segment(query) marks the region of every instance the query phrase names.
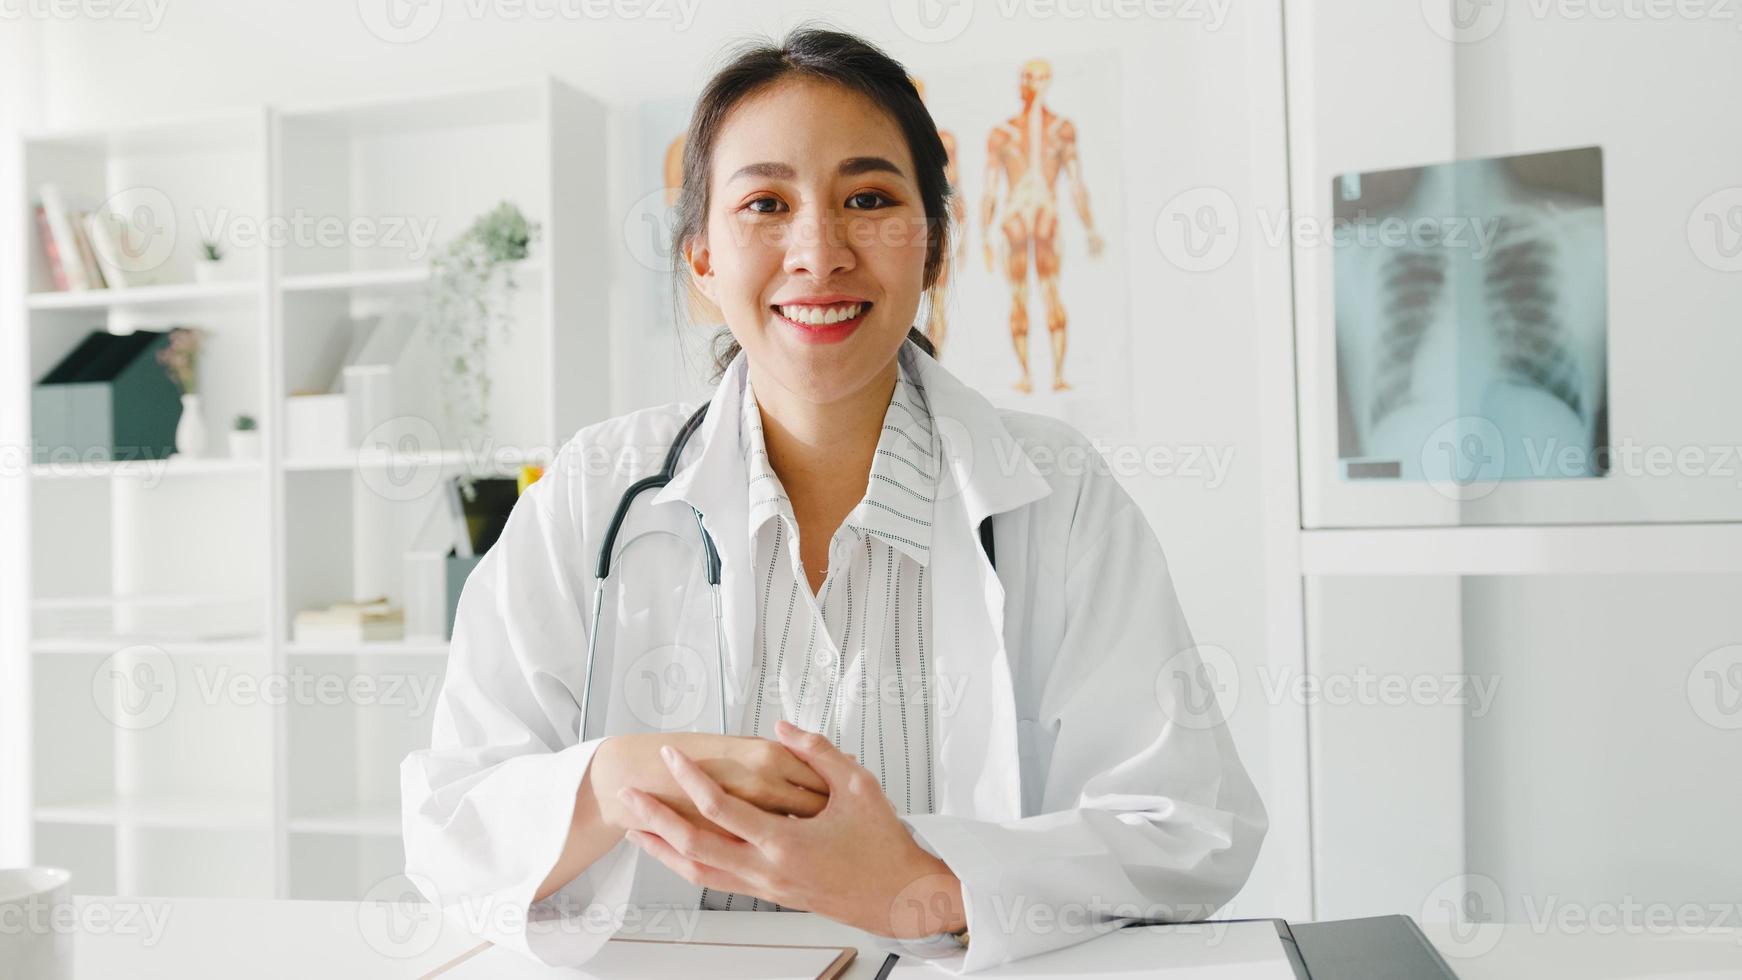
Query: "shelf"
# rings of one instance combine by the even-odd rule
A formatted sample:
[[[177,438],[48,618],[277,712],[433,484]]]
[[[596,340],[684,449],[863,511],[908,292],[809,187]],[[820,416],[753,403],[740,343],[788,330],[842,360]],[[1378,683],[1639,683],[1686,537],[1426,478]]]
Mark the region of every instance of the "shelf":
[[[374,451],[365,452],[359,449],[342,456],[290,458],[285,460],[283,468],[287,471],[306,472],[392,468],[398,470],[422,467],[439,467],[445,469],[463,469],[476,474],[516,475],[519,464],[498,465],[497,461],[479,458],[474,454],[459,450],[450,450],[425,454],[391,454]],[[535,465],[546,465],[542,459],[529,458],[524,462]]]
[[[281,288],[287,293],[310,292],[367,291],[391,291],[420,286],[431,280],[431,267],[426,265],[372,270],[353,270],[340,272],[285,275],[281,282]],[[517,277],[536,275],[542,271],[542,264],[534,258],[510,266]]]
[[[112,289],[38,292],[27,295],[27,305],[32,310],[78,310],[233,302],[258,297],[262,284],[256,279],[212,283],[179,283]]]
[[[264,642],[258,637],[229,640],[167,640],[145,636],[118,637],[71,637],[35,640],[30,647],[33,653],[45,655],[107,655],[132,646],[149,646],[169,655],[258,655],[265,650]]]
[[[154,797],[121,798],[36,805],[33,812],[34,819],[40,822],[86,825],[109,825],[122,824],[143,827],[190,828],[231,828],[268,829],[271,824],[271,809],[268,800],[208,795],[166,795]]]
[[[261,459],[212,458],[192,458],[173,456],[167,459],[68,461],[31,464],[31,477],[39,479],[72,479],[132,477],[153,479],[171,477],[254,475],[265,471]]]
[[[1742,522],[1590,525],[1306,530],[1300,533],[1303,576],[1444,575],[1713,574],[1742,573]]]
[[[283,647],[288,655],[299,656],[432,656],[445,657],[449,651],[449,643],[444,640],[414,638],[409,640],[346,643],[306,642],[290,642]]]
[[[328,834],[351,834],[369,836],[399,837],[401,833],[401,813],[395,808],[383,806],[330,812],[300,816],[291,816],[288,821],[288,830],[293,833]]]
[[[353,290],[394,289],[420,285],[429,281],[431,273],[428,265],[380,270],[288,275],[282,279],[282,289],[286,292],[345,291]]]

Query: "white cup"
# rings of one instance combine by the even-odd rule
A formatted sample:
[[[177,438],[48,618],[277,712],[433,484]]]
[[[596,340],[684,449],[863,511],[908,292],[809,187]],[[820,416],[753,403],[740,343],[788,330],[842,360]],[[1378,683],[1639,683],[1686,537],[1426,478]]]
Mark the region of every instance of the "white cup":
[[[13,980],[72,980],[73,944],[71,874],[64,869],[44,867],[0,869],[0,976]]]

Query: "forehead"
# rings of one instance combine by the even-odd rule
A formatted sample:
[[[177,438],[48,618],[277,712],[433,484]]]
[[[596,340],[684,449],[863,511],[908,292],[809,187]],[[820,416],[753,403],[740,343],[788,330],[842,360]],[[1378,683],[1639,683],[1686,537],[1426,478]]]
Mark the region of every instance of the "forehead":
[[[746,96],[726,115],[716,139],[711,170],[716,177],[726,177],[747,163],[778,162],[789,164],[801,174],[818,169],[834,170],[837,161],[851,157],[882,156],[898,164],[911,179],[913,171],[910,153],[900,127],[890,114],[866,95],[827,80],[786,79]]]

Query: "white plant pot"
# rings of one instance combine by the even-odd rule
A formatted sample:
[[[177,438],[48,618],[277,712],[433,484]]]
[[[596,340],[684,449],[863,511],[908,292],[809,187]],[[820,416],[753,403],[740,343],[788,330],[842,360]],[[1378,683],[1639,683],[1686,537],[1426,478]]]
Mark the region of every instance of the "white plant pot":
[[[230,453],[232,458],[240,460],[258,460],[262,454],[262,432],[258,429],[252,430],[232,430],[229,434]]]
[[[207,439],[207,433],[201,410],[200,397],[196,392],[181,395],[182,412],[175,431],[177,455],[192,458],[198,458],[204,455]]]
[[[194,279],[197,284],[209,284],[222,281],[225,277],[225,263],[221,260],[216,261],[200,258],[194,263]]]

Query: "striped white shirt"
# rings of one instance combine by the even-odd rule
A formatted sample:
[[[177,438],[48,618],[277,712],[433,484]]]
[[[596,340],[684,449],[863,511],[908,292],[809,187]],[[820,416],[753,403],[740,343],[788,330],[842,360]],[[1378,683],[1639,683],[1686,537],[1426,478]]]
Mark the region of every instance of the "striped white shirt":
[[[820,731],[874,774],[898,813],[932,813],[935,807],[931,660],[929,644],[930,598],[927,582],[933,512],[941,455],[925,392],[903,364],[883,421],[865,496],[831,537],[827,576],[814,595],[800,557],[798,525],[788,498],[766,452],[760,412],[747,378],[741,405],[757,608],[751,690],[741,733],[775,739],[775,722],[782,717],[806,730]],[[704,889],[703,909],[769,909],[759,899]]]

